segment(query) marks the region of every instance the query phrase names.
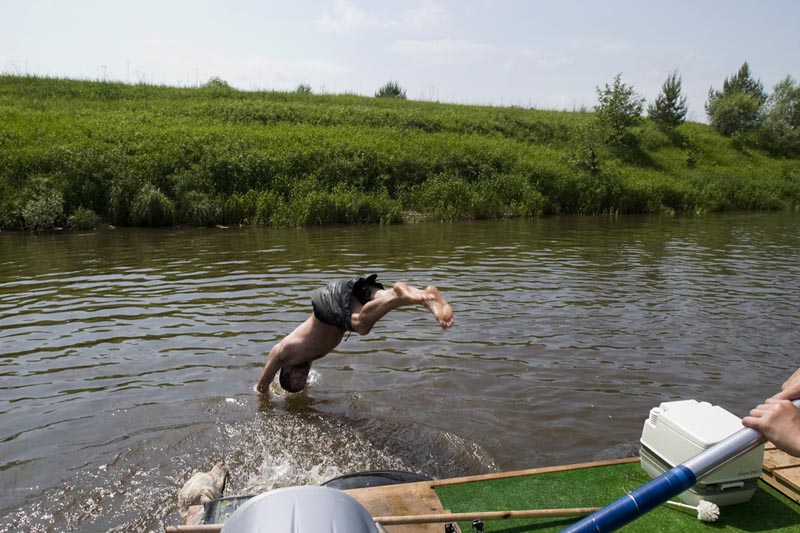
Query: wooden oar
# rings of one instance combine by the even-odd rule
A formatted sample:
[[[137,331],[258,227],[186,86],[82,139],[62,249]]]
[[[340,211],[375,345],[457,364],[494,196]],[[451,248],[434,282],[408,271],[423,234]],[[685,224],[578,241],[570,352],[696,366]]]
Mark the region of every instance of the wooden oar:
[[[382,516],[372,518],[377,523],[385,526],[396,525],[404,525],[434,523],[442,523],[477,520],[485,520],[518,519],[531,518],[548,518],[586,516],[597,511],[598,507],[591,508],[575,508],[501,511],[489,512],[454,513],[441,513],[435,514],[413,515]],[[214,533],[221,532],[222,524],[168,526],[165,533]]]
[[[190,525],[168,526],[164,529],[166,533],[216,533],[220,532],[223,526],[222,524],[208,524],[206,525]]]
[[[596,512],[599,508],[594,506],[593,508],[572,508],[525,510],[517,510],[486,512],[447,513],[416,515],[382,516],[373,518],[375,522],[386,526],[391,525],[422,524],[427,523],[441,523],[476,520],[490,520],[536,518],[548,518],[585,516]]]

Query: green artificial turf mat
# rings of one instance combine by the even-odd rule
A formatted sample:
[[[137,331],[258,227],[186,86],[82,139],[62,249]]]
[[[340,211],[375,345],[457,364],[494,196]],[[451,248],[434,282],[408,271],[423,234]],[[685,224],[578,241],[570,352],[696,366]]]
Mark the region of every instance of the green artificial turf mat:
[[[615,465],[457,484],[437,486],[436,491],[444,507],[454,513],[515,510],[585,507],[602,507],[651,480],[637,462]],[[750,502],[721,508],[719,520],[712,523],[699,521],[694,513],[677,510],[661,506],[630,523],[619,531],[631,533],[716,531],[727,532],[800,532],[800,506],[787,498],[763,482],[759,482],[756,492]],[[581,518],[542,518],[538,519],[512,519],[485,521],[485,532],[490,533],[557,532]],[[470,522],[459,523],[464,533],[473,531]]]

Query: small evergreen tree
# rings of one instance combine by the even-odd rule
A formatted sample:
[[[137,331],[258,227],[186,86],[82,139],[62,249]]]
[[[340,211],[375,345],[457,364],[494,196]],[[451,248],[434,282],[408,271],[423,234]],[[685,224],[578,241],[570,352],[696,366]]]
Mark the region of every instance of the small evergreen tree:
[[[375,93],[375,97],[388,97],[397,98],[405,100],[406,96],[405,90],[395,81],[389,81],[383,86]]]
[[[736,74],[724,80],[722,91],[715,90],[712,86],[709,90],[708,100],[705,107],[712,126],[724,135],[728,136],[755,128],[761,122],[761,109],[766,101],[766,97],[761,82],[752,78],[746,61]]]
[[[751,76],[747,62],[745,62],[740,68],[738,72],[729,79],[724,80],[722,94],[726,95],[738,92],[751,95],[761,104],[765,103],[767,97],[763,90],[763,86],[760,80],[754,80]]]
[[[657,97],[654,103],[648,107],[648,116],[659,126],[663,128],[673,128],[679,126],[684,120],[687,113],[687,100],[685,95],[682,95],[682,81],[676,70],[670,74],[662,86],[661,92]]]
[[[605,131],[607,142],[612,145],[625,144],[627,136],[627,128],[641,124],[642,119],[641,115],[644,107],[644,99],[636,94],[633,87],[621,82],[621,74],[615,76],[612,87],[606,84],[603,90],[597,87],[599,105],[594,109],[601,128]]]

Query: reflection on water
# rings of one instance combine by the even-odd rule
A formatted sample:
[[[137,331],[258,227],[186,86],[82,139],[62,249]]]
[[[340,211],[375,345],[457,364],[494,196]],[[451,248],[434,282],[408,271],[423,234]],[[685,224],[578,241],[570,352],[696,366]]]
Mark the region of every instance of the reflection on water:
[[[384,468],[409,470],[439,477],[567,463],[632,453],[649,409],[664,400],[696,398],[719,404],[740,415],[772,392],[800,362],[796,349],[800,342],[800,214],[776,213],[680,218],[555,218],[531,221],[277,230],[113,230],[88,234],[0,235],[0,531],[55,531],[158,530],[177,521],[176,491],[194,470],[207,469],[221,456],[233,468],[229,493],[255,492],[285,485],[320,482],[351,471]],[[329,279],[374,271],[387,283],[399,278],[419,286],[438,284],[455,309],[457,326],[442,332],[427,313],[405,309],[391,314],[366,337],[351,336],[335,353],[314,364],[313,383],[303,395],[260,397],[252,391],[269,347],[310,314],[309,292]]]

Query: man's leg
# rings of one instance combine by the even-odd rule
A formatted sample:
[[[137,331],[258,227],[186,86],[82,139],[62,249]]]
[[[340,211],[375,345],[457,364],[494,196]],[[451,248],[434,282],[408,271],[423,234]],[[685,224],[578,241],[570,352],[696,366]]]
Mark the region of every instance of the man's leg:
[[[373,299],[359,308],[355,307],[351,319],[353,330],[362,335],[367,334],[377,322],[390,311],[399,307],[423,304],[428,308],[442,328],[450,328],[454,323],[452,309],[435,286],[430,286],[423,290],[411,287],[402,282],[396,282],[391,289],[379,290],[374,293]]]

